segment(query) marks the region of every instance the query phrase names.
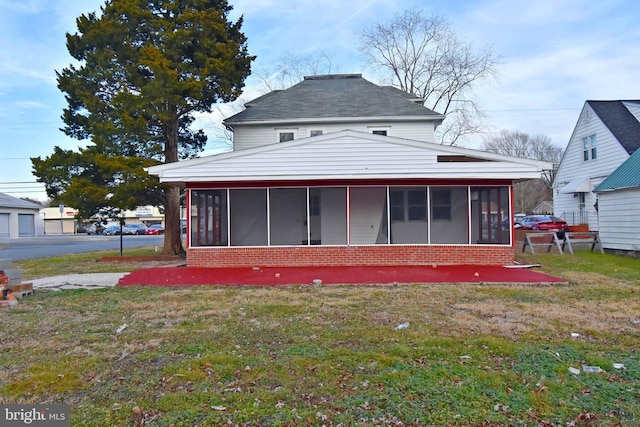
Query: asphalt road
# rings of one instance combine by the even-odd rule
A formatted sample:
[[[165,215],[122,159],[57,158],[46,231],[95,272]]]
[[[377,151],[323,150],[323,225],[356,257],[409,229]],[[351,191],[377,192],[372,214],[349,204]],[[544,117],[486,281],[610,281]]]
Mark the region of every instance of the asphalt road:
[[[0,239],[0,259],[9,259],[13,261],[27,259],[40,258],[59,255],[116,249],[120,249],[120,236],[111,236],[76,234],[78,235],[50,235],[32,238]],[[165,236],[126,235],[123,238],[123,252],[126,256],[126,249],[141,246],[158,245],[160,250]]]

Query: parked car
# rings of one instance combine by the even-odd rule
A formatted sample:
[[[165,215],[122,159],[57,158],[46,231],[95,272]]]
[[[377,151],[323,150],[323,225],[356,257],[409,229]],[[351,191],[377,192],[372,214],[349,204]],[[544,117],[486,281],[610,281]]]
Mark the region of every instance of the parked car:
[[[164,228],[165,227],[160,224],[155,224],[148,227],[147,227],[145,235],[159,235],[164,234]]]
[[[102,234],[107,235],[119,235],[120,233],[120,226],[118,225],[109,225],[111,226],[107,226],[103,231]]]
[[[124,231],[122,231],[124,235],[142,235],[146,234],[146,232],[147,228],[145,224],[139,223],[134,223],[132,224],[128,224],[124,225],[123,230]]]
[[[520,226],[519,228],[523,230],[532,230],[555,231],[569,231],[569,227],[566,221],[554,216],[546,215],[532,215],[521,218],[519,222]]]

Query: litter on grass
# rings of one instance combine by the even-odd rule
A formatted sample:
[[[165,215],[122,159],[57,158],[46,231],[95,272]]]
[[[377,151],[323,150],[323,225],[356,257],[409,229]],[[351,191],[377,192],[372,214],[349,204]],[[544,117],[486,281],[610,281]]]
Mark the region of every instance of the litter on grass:
[[[409,328],[410,325],[409,322],[405,322],[400,324],[395,327],[396,330],[406,329]]]

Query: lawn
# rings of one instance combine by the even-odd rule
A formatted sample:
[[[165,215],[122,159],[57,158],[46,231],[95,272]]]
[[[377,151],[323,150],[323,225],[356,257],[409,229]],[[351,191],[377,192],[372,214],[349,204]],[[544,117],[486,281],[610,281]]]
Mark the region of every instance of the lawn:
[[[0,313],[0,403],[64,403],[70,405],[72,426],[336,426],[369,425],[532,426],[637,426],[640,422],[640,302],[640,259],[579,251],[575,256],[548,254],[522,257],[522,261],[542,264],[541,271],[569,279],[568,286],[413,284],[390,286],[332,286],[151,288],[147,287],[41,292]],[[582,365],[599,366],[602,372],[573,374],[568,368],[582,369]],[[395,328],[406,321],[408,328]]]

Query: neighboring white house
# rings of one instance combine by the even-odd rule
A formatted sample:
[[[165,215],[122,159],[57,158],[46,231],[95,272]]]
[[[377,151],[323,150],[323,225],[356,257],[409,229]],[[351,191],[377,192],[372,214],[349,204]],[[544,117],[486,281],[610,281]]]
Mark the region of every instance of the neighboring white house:
[[[636,150],[626,161],[593,190],[598,195],[598,210],[600,222],[600,237],[602,244],[605,249],[621,250],[640,254],[640,210],[640,150]]]
[[[551,201],[542,201],[532,210],[534,214],[539,215],[546,215],[553,214],[553,202]]]
[[[592,190],[597,186],[632,155],[640,146],[640,100],[619,100],[617,101],[586,101],[563,156],[553,184],[553,205],[554,215],[563,218],[570,224],[588,224],[591,230],[599,230],[598,213],[596,207],[597,196]]]
[[[284,91],[275,91],[248,103],[245,110],[225,120],[225,125],[234,132],[234,152],[149,167],[149,173],[159,176],[160,182],[187,188],[188,229],[187,262],[189,266],[221,267],[357,265],[507,264],[513,262],[515,253],[511,207],[514,181],[539,178],[544,170],[553,168],[550,163],[434,144],[434,131],[444,117],[425,107],[412,96],[396,89],[378,86],[355,74],[305,77],[303,81]]]
[[[0,238],[33,237],[37,235],[37,230],[41,228],[39,211],[43,206],[2,193],[0,193]]]

